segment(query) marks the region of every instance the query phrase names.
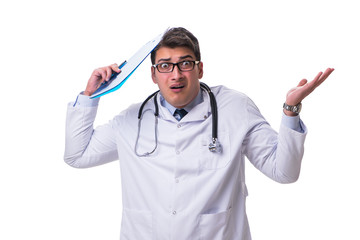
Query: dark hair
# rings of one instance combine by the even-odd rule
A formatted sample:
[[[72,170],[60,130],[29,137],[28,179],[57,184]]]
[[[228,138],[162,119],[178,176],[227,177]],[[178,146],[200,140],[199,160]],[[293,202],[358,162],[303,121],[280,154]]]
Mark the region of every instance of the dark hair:
[[[163,36],[162,39],[155,49],[152,51],[151,56],[151,60],[152,64],[155,64],[156,53],[159,48],[164,47],[174,48],[179,47],[186,47],[193,51],[196,59],[194,60],[200,61],[201,59],[200,49],[198,41],[196,37],[190,32],[184,28],[180,27],[176,28],[171,28],[166,31]]]

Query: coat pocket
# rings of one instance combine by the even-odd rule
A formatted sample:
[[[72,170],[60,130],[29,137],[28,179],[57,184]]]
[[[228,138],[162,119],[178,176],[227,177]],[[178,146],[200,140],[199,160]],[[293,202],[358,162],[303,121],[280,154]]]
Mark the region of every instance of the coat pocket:
[[[231,209],[225,211],[213,214],[204,214],[200,216],[200,226],[199,224],[200,232],[200,240],[223,240],[225,236],[225,229]]]
[[[148,211],[133,210],[127,209],[123,209],[123,213],[121,231],[121,240],[129,240],[146,239],[150,239],[148,240],[154,239],[153,236],[153,224],[152,213]]]
[[[201,151],[199,156],[200,158],[200,168],[207,170],[214,170],[226,167],[229,163],[231,158],[230,155],[230,148],[229,133],[227,132],[222,132],[218,134],[218,142],[220,143],[221,147],[221,151],[219,152],[211,152],[209,149],[209,144],[210,144],[212,140],[212,136],[208,134],[205,134],[201,136]]]

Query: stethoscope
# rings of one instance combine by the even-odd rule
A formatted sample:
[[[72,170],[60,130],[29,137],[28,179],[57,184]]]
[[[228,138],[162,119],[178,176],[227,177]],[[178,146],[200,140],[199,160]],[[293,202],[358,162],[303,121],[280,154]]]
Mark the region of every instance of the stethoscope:
[[[140,157],[145,157],[150,155],[156,151],[158,143],[157,131],[158,129],[158,123],[159,109],[157,99],[158,90],[147,97],[140,107],[138,114],[138,131],[134,150],[136,155]],[[140,133],[142,117],[143,115],[143,109],[147,102],[152,98],[153,98],[155,109],[155,114],[154,112],[155,120],[155,145],[152,151],[141,154],[139,154],[137,150]],[[210,88],[204,83],[200,82],[200,87],[208,93],[210,99],[210,103],[212,116],[212,140],[208,147],[209,151],[213,153],[218,153],[222,151],[222,147],[218,140],[217,136],[218,118],[217,105],[215,97],[213,93]]]

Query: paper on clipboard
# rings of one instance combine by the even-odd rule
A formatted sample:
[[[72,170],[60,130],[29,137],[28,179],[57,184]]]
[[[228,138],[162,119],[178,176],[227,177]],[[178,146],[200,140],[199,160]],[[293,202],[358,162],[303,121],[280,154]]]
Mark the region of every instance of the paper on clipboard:
[[[90,97],[91,99],[95,98],[100,97],[111,92],[118,90],[125,82],[137,68],[145,59],[155,48],[162,39],[163,34],[160,34],[155,38],[147,43],[134,54],[130,59],[119,66],[122,71],[118,74],[114,74],[107,83],[102,84]]]

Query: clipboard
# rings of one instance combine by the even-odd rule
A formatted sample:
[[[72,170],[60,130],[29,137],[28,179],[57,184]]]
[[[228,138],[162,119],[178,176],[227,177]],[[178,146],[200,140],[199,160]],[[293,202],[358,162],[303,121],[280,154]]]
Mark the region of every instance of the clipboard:
[[[114,73],[111,78],[107,82],[102,84],[90,97],[91,99],[100,97],[107,94],[117,90],[121,87],[132,74],[145,59],[155,48],[158,45],[162,38],[163,34],[158,35],[158,36],[147,43],[134,54],[128,61],[124,61],[119,67],[122,71],[119,73]]]

